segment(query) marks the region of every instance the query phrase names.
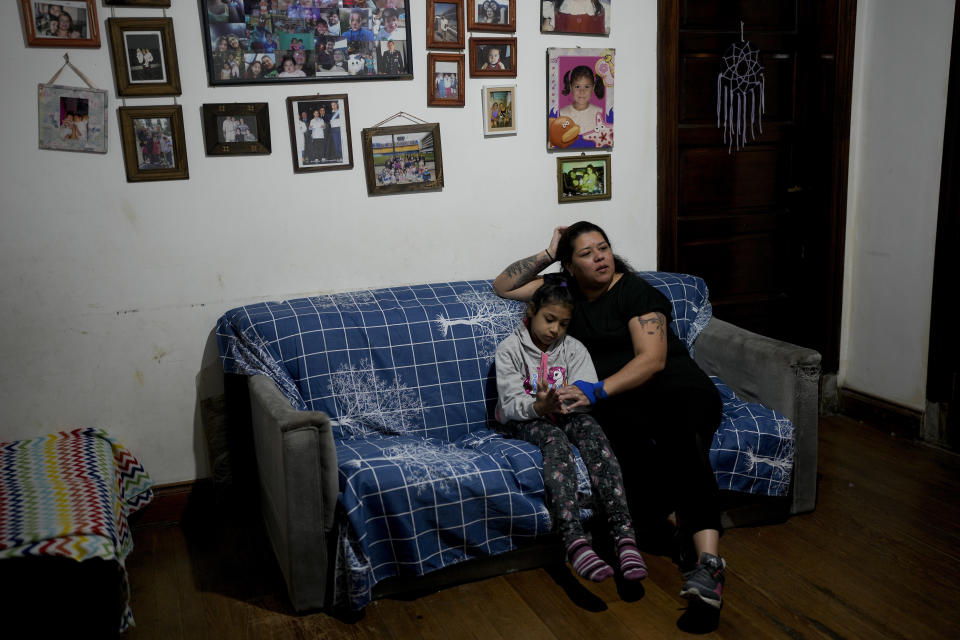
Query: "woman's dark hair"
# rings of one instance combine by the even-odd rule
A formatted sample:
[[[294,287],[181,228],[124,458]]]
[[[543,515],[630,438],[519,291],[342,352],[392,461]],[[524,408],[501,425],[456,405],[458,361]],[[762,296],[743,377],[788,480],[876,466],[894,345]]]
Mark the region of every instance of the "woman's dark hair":
[[[561,236],[558,245],[556,258],[560,263],[564,273],[569,273],[565,266],[572,261],[573,253],[573,241],[582,234],[592,232],[599,232],[606,242],[612,246],[606,233],[599,226],[587,221],[579,221],[567,227]],[[624,259],[614,253],[614,260],[615,272],[625,273],[634,271],[633,267]]]
[[[572,292],[569,286],[568,276],[563,273],[552,273],[545,274],[543,278],[544,282],[533,294],[530,301],[532,313],[536,314],[544,304],[563,304],[572,308],[574,305],[574,300]]]
[[[603,99],[605,92],[605,87],[603,78],[584,65],[580,65],[565,73],[563,79],[564,85],[562,91],[563,96],[569,95],[571,91],[571,85],[575,82],[577,78],[582,77],[589,79],[594,85],[593,91],[598,99]]]

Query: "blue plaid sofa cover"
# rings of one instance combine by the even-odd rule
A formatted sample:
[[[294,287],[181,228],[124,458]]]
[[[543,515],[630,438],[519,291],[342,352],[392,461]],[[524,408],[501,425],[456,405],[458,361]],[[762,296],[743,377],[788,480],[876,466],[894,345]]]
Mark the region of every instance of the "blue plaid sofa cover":
[[[219,318],[217,336],[224,372],[270,376],[296,409],[324,411],[333,422],[339,472],[340,517],[333,604],[358,609],[369,603],[374,583],[395,575],[421,575],[468,559],[499,554],[550,531],[551,522],[544,500],[540,450],[525,442],[502,437],[495,428],[496,384],[492,368],[496,345],[514,329],[522,317],[523,303],[497,298],[488,279],[385,288],[253,304],[232,309]],[[724,403],[723,421],[714,439],[711,457],[720,488],[773,496],[788,494],[793,456],[793,427],[788,419],[760,405],[742,402],[719,380],[715,379]],[[662,272],[639,273],[673,302],[672,328],[692,352],[696,338],[712,317],[707,287],[700,277]],[[582,462],[577,455],[582,497],[589,503],[589,485]]]

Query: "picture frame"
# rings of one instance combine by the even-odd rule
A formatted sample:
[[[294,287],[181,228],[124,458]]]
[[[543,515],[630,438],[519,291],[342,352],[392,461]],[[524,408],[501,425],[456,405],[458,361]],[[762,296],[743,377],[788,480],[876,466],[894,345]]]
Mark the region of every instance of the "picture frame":
[[[107,90],[99,89],[39,84],[38,89],[38,145],[40,149],[97,153],[107,153]]]
[[[512,33],[516,31],[516,0],[467,0],[467,11],[468,29],[472,31],[499,31]]]
[[[101,40],[96,0],[64,0],[55,3],[32,0],[20,0],[23,26],[25,31],[27,46],[44,47],[74,47],[97,48],[101,47]]]
[[[615,50],[610,48],[595,48],[547,48],[547,150],[562,149],[612,149],[614,142],[614,111],[613,102]]]
[[[427,67],[427,106],[440,106],[463,107],[465,103],[465,58],[464,54],[444,53],[429,53]]]
[[[181,105],[156,105],[152,106],[118,107],[118,114],[125,169],[128,182],[136,182],[187,179],[189,178],[182,109]]]
[[[469,41],[470,77],[517,77],[517,37],[501,38],[471,37]]]
[[[361,133],[368,195],[382,195],[405,192],[439,190],[443,187],[443,170],[440,128],[438,122],[409,125],[364,128]]]
[[[146,7],[169,8],[171,5],[171,0],[103,0],[104,6],[117,6],[140,7]]]
[[[352,169],[354,165],[353,159],[348,96],[344,94],[316,95],[287,97],[286,101],[291,141],[291,147],[294,173],[303,173],[334,170]],[[315,138],[313,133],[318,127],[312,122],[318,116],[326,122],[322,128],[323,138]]]
[[[596,200],[611,200],[611,154],[586,155],[582,154],[573,156],[563,156],[557,157],[557,177],[558,203],[577,202]]]
[[[108,18],[107,22],[117,95],[122,97],[182,95],[172,18]]]
[[[374,2],[375,8],[366,8],[368,3],[357,0],[312,1],[308,7],[305,2],[285,0],[204,0],[201,6],[202,26],[208,81],[211,86],[366,80],[413,79],[411,13],[411,0],[391,0],[392,7],[384,7],[385,2]]]
[[[611,19],[610,17],[612,0],[577,0],[577,13],[559,11],[564,0],[541,0],[541,33],[571,34],[605,36],[609,35]]]
[[[262,155],[271,153],[271,141],[268,103],[223,103],[202,105],[202,117],[205,147],[207,155]]]
[[[463,0],[427,0],[426,18],[427,22],[427,49],[452,49],[463,50],[465,45],[465,28]]]
[[[517,85],[486,85],[482,87],[483,121],[483,131],[485,136],[513,135],[517,134],[517,106],[516,97]]]

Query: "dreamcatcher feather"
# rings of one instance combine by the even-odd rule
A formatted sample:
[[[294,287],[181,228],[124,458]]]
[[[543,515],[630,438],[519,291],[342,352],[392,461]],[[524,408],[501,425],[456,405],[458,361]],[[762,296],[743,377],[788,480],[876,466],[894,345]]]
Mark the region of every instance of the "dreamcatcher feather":
[[[751,139],[755,139],[755,126],[762,135],[761,117],[764,112],[764,71],[759,62],[759,50],[743,39],[743,24],[741,21],[741,41],[730,46],[722,57],[723,67],[717,78],[717,126],[723,128],[723,141],[728,144],[728,154],[735,147],[739,150],[746,144],[748,131]]]

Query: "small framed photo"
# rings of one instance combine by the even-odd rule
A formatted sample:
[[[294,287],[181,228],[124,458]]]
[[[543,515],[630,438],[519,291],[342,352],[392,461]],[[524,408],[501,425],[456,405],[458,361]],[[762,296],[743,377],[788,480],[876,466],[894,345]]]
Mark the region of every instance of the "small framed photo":
[[[557,157],[557,177],[558,199],[559,203],[593,200],[607,200],[611,198],[611,184],[610,175],[611,155],[589,155],[582,154],[578,156]]]
[[[348,94],[317,95],[288,97],[286,101],[287,115],[289,120],[294,173],[302,173],[353,168],[352,141],[350,125]]]
[[[202,104],[202,115],[205,146],[207,155],[246,155],[271,153],[271,140],[269,120],[269,112],[267,103],[229,103],[227,104]]]
[[[465,41],[465,29],[463,5],[462,0],[453,1],[427,0],[427,48],[442,49],[463,49]]]
[[[156,106],[120,107],[118,111],[124,161],[128,182],[189,179],[182,111],[181,105],[158,105]]]
[[[591,49],[579,48],[547,48],[548,71],[547,86],[548,93],[547,108],[547,149],[581,148],[586,149],[612,149],[614,140],[613,134],[614,116],[613,99],[615,50],[605,48]]]
[[[107,90],[40,84],[38,88],[38,96],[39,148],[44,149],[98,153],[107,153]]]
[[[114,74],[118,96],[154,96],[181,95],[181,89],[172,18],[108,18],[107,23],[113,60]]]
[[[612,0],[541,0],[541,33],[562,33],[594,35],[604,36],[609,35],[610,27],[610,12]]]
[[[438,190],[443,188],[443,172],[440,130],[438,123],[366,128],[361,131],[368,195],[379,195],[415,191]]]
[[[465,103],[464,86],[465,88],[464,75],[465,59],[464,54],[428,53],[428,73],[427,102],[428,106],[444,106],[463,107]]]
[[[467,0],[468,8],[468,30],[516,32],[516,0]]]
[[[106,6],[119,6],[142,7],[158,7],[163,8],[171,6],[171,0],[103,0],[103,4]]]
[[[96,4],[96,0],[64,0],[54,3],[31,0],[20,0],[24,27],[28,46],[73,47],[85,47],[98,48],[101,44]]]
[[[516,109],[516,85],[500,85],[496,86],[483,86],[483,130],[485,136],[517,134],[517,126],[515,117]]]
[[[481,38],[471,37],[469,41],[470,71],[470,77],[483,77],[490,76],[517,77],[517,38]]]

